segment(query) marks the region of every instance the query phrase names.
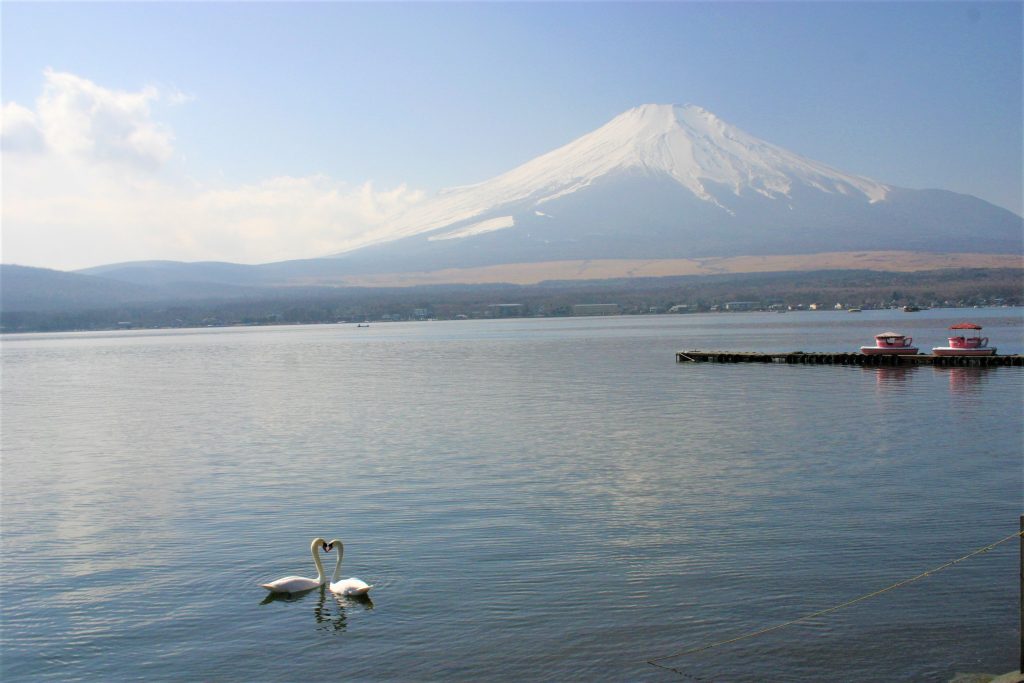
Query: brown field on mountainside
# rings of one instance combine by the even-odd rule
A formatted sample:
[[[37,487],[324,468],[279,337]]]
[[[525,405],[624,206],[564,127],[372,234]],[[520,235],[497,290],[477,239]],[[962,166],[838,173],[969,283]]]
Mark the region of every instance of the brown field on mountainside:
[[[319,280],[314,284],[329,284],[378,287],[502,283],[529,285],[552,280],[593,280],[698,275],[836,270],[868,270],[892,272],[909,272],[953,268],[1024,268],[1024,261],[1019,255],[975,254],[968,253],[948,254],[895,251],[873,252],[837,252],[814,254],[688,259],[554,261],[420,272],[347,276],[339,280]]]

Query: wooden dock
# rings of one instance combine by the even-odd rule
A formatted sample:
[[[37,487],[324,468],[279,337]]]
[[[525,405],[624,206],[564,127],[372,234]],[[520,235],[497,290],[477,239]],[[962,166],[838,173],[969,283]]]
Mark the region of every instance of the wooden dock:
[[[896,366],[912,366],[929,365],[941,367],[975,367],[1024,366],[1024,355],[961,356],[913,355],[867,355],[860,353],[807,353],[800,351],[781,353],[770,353],[723,351],[705,351],[694,350],[676,352],[676,362],[757,363],[806,364],[823,365]]]

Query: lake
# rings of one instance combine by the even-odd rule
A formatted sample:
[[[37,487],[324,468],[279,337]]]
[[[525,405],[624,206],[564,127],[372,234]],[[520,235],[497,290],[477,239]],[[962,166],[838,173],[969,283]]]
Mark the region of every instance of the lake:
[[[1022,368],[874,368],[827,366],[676,364],[678,349],[852,351],[889,327],[913,336],[922,349],[940,344],[950,323],[978,321],[1002,354],[1023,352],[1021,309],[933,310],[909,314],[898,311],[763,313],[435,322],[21,335],[3,337],[2,432],[2,676],[4,681],[187,680],[550,680],[669,681],[681,676],[646,664],[648,659],[744,634],[833,606],[935,567],[1018,531],[1022,487]],[[1005,672],[1017,668],[1018,546],[1015,540],[908,586],[798,625],[663,663],[705,681],[946,681],[959,671]],[[259,584],[289,574],[315,576],[308,545],[315,536],[345,540],[344,574],[373,583],[370,601],[312,593],[271,601]]]

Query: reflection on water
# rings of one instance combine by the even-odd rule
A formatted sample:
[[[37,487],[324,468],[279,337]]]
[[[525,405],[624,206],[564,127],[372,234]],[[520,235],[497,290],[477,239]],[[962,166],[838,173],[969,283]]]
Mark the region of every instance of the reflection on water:
[[[943,367],[935,366],[935,370],[938,375],[948,375],[948,384],[950,393],[955,394],[967,395],[978,394],[982,391],[990,373],[999,369],[987,367]]]
[[[865,371],[874,373],[877,388],[881,390],[887,390],[895,388],[899,388],[912,377],[914,373],[918,370],[917,366],[888,366],[870,367],[862,366]]]
[[[267,594],[259,604],[264,605],[276,602],[281,602],[290,603],[303,601],[315,591],[313,590],[318,590],[322,594],[324,589],[322,585],[317,589],[310,589],[306,591],[290,593],[275,593],[271,592]]]
[[[373,609],[374,605],[371,599],[367,596],[342,596],[335,594],[328,590],[323,590],[314,612],[318,630],[341,632],[346,629],[348,620],[347,611],[359,609],[367,612]]]
[[[932,366],[934,372],[937,377],[947,377],[949,392],[953,394],[976,394],[982,391],[991,374],[998,371],[998,367],[965,366],[961,367]],[[876,388],[881,391],[906,390],[908,381],[912,379],[920,370],[918,366],[869,367],[861,366],[864,371],[874,374]]]
[[[314,602],[313,613],[317,630],[337,632],[344,632],[348,624],[347,610],[358,609],[365,611],[371,611],[375,606],[370,596],[343,596],[333,593],[323,585],[318,589],[314,589],[302,593],[288,594],[269,593],[259,604],[266,605],[277,602],[288,603],[305,603],[311,600]]]
[[[318,630],[340,632],[344,631],[347,627],[347,618],[344,605],[328,598],[329,590],[321,588],[317,605],[314,609],[314,617]]]

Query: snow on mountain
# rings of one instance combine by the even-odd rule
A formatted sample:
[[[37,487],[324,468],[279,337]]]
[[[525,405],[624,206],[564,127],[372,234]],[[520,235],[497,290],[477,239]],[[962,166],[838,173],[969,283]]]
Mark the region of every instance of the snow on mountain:
[[[432,235],[427,239],[430,241],[435,241],[461,238],[478,235],[513,226],[515,222],[513,216],[503,216],[482,221],[460,228],[453,231],[441,234]]]
[[[1022,232],[1021,217],[976,198],[940,190],[908,190],[835,169],[747,134],[700,107],[648,104],[629,110],[598,129],[488,181],[445,190],[363,236],[339,256],[361,272],[382,268],[417,270],[573,259],[628,258],[688,258],[865,250],[905,250],[945,252],[1020,253]]]
[[[707,181],[728,185],[737,196],[747,188],[769,197],[788,196],[794,182],[801,182],[825,192],[860,193],[875,202],[885,197],[888,188],[869,179],[845,174],[757,139],[724,122],[711,113],[697,106],[645,105],[627,111],[599,129],[559,149],[538,158],[492,181],[466,189],[501,190],[490,195],[492,200],[512,201],[541,193],[538,205],[590,185],[595,179],[618,170],[636,169],[664,172],[704,201],[718,203],[704,186]]]
[[[439,195],[368,234],[350,248],[435,230],[483,215],[494,207],[528,202],[537,207],[591,185],[598,179],[619,171],[663,172],[701,199],[727,212],[731,211],[706,189],[709,182],[728,186],[736,196],[749,190],[773,199],[788,198],[794,184],[802,184],[824,192],[863,197],[871,203],[885,199],[890,187],[870,179],[841,172],[756,138],[726,123],[702,107],[647,104],[628,110],[600,128],[560,148],[536,158],[504,174],[482,183],[443,190]]]

